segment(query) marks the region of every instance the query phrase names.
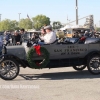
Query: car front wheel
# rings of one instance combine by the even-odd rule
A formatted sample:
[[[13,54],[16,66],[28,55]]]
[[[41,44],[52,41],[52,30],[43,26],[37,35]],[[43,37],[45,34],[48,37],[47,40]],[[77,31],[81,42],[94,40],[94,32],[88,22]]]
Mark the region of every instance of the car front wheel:
[[[4,60],[0,62],[0,77],[5,80],[14,80],[12,79],[16,78],[19,73],[19,66],[17,62],[13,59],[4,59]]]

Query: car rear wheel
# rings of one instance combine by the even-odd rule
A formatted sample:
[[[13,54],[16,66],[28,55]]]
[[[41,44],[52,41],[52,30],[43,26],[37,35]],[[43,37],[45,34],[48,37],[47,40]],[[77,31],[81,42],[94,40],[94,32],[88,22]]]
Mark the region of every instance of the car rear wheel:
[[[17,62],[13,59],[3,59],[5,60],[1,61],[0,66],[0,77],[5,80],[12,80],[18,76],[20,68],[19,70],[19,66]]]
[[[87,67],[90,73],[95,74],[93,75],[97,75],[100,74],[100,56],[96,55],[94,55],[90,57],[87,62]]]
[[[80,71],[86,68],[86,65],[81,65],[79,66],[73,66],[74,69],[78,71]]]

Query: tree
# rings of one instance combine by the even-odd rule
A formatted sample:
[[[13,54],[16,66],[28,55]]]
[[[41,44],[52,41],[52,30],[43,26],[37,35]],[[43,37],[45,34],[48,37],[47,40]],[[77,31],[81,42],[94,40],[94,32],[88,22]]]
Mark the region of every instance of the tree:
[[[21,19],[19,23],[19,27],[21,28],[28,29],[32,29],[32,21],[30,19],[26,18],[27,19]]]
[[[16,20],[12,20],[10,23],[10,26],[11,30],[19,30],[18,23]]]
[[[53,24],[53,29],[57,29],[61,28],[62,24],[61,26],[61,22],[57,21],[54,21]]]
[[[42,26],[46,25],[50,25],[50,18],[45,16],[46,15],[37,15],[37,16],[32,18],[34,24],[34,28],[37,30],[39,30]]]
[[[6,19],[0,22],[0,31],[10,30],[11,29],[10,22],[12,22],[8,19]]]
[[[12,20],[12,22],[10,19],[6,19],[0,22],[0,31],[4,31],[9,30],[10,31],[15,30],[18,26],[18,22],[16,20]]]

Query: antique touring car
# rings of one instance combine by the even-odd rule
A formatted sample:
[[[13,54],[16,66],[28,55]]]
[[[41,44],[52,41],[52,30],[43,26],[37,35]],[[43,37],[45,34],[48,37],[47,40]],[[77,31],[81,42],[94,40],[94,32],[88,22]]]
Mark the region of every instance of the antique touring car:
[[[28,45],[31,43],[23,43],[22,45],[12,46],[3,46],[2,50],[2,54],[0,58],[0,77],[5,80],[11,80],[15,78],[16,78],[19,73],[20,68],[21,66],[24,68],[29,67],[35,69],[50,68],[65,67],[74,66],[72,67],[76,70],[82,70],[87,67],[90,73],[91,72],[93,74],[100,74],[100,38],[89,38],[81,40],[78,38],[65,38],[63,42],[59,42],[57,39],[54,43],[50,44],[41,45],[41,46],[37,44],[38,45],[32,46],[34,45]]]

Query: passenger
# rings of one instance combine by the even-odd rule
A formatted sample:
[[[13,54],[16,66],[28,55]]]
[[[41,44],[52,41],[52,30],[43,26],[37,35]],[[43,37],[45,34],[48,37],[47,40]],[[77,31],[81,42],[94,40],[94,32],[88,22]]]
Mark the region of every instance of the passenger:
[[[96,36],[97,32],[97,31],[94,30],[92,33],[92,37],[96,38],[97,34]]]
[[[89,37],[95,37],[95,35],[93,31],[91,30],[89,33]]]
[[[79,38],[83,37],[82,36],[82,35],[79,31],[78,34]]]
[[[74,38],[80,38],[79,32],[78,32],[74,33],[73,39]]]
[[[89,32],[87,31],[85,31],[84,36],[86,37],[90,37]]]
[[[20,45],[21,43],[21,37],[19,33],[17,32],[19,31],[15,31],[13,36],[12,39],[12,43],[16,45]]]

